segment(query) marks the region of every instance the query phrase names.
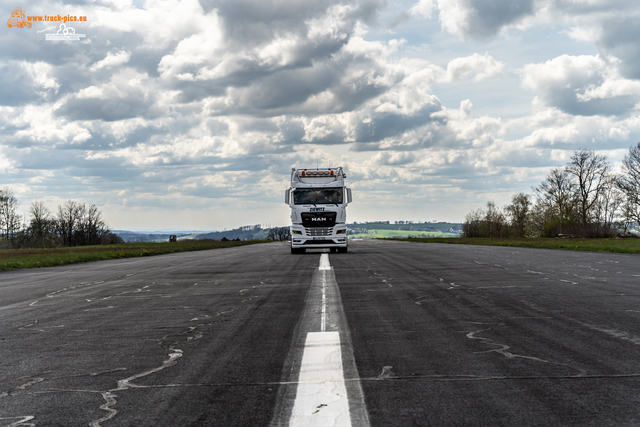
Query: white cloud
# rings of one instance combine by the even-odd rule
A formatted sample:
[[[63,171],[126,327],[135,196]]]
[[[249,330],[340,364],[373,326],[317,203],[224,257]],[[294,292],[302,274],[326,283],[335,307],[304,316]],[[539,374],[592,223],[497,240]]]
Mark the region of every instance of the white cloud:
[[[141,36],[147,47],[166,47],[176,40],[180,40],[207,26],[211,23],[197,0],[146,0],[144,8],[132,8],[129,0],[124,0],[110,7],[106,4],[89,8],[88,15],[91,10],[92,18],[89,22],[91,28],[106,29]]]
[[[603,99],[614,98],[632,95],[640,100],[640,81],[627,79],[621,77],[612,72],[613,75],[609,75],[605,81],[600,86],[590,85],[584,92],[577,95],[578,100],[586,102],[595,99]]]
[[[202,31],[181,40],[173,52],[163,57],[158,65],[158,70],[162,76],[166,78],[175,77],[181,80],[201,80],[222,77],[234,71],[233,58],[234,52],[225,53],[223,49],[223,39],[220,21],[216,15],[212,12],[210,25],[205,27]]]
[[[638,100],[638,83],[620,77],[614,65],[608,63],[598,56],[585,55],[577,56],[562,55],[558,57],[539,64],[529,64],[524,67],[522,81],[523,87],[538,92],[546,104],[571,114],[582,115],[620,115],[628,113]]]
[[[579,26],[575,26],[564,32],[570,37],[575,40],[583,42],[593,42],[598,39],[600,34],[592,27]]]
[[[115,53],[109,52],[105,58],[97,62],[89,68],[92,71],[97,71],[104,68],[116,67],[127,63],[131,57],[131,53],[122,49],[121,51]]]
[[[387,166],[398,166],[413,162],[416,158],[415,153],[411,152],[380,152],[375,154],[372,159],[375,164]]]
[[[417,16],[421,15],[427,18],[431,18],[434,11],[435,6],[434,0],[421,0],[410,9],[410,13]]]
[[[504,27],[517,24],[534,13],[535,4],[534,0],[495,0],[490,2],[483,0],[438,0],[439,18],[443,29],[450,33],[458,35],[463,38],[475,38],[484,39],[494,36]]]
[[[487,53],[483,55],[476,53],[467,57],[457,58],[450,61],[447,66],[446,74],[444,78],[445,81],[452,82],[463,79],[470,78],[477,82],[498,76],[503,72],[504,67],[504,63],[497,61]]]
[[[27,73],[30,75],[39,91],[48,92],[52,90],[56,93],[60,86],[57,80],[51,75],[53,67],[47,63],[41,62],[30,63],[25,61],[22,65]]]
[[[523,86],[526,88],[541,91],[552,91],[559,87],[565,87],[577,81],[581,83],[599,78],[606,69],[606,64],[600,57],[586,55],[578,56],[563,55],[539,64],[530,64],[525,66],[523,72]]]

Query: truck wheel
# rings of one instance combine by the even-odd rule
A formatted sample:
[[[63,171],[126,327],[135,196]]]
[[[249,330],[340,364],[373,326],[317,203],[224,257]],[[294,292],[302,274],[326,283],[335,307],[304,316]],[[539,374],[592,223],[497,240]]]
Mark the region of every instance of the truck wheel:
[[[291,248],[291,254],[295,254],[300,253],[297,251],[299,250],[295,248]]]
[[[299,253],[303,253],[302,254],[306,253],[306,249],[305,248],[301,248],[300,250],[299,248]]]
[[[341,253],[347,253],[348,248],[346,247],[342,248],[337,248],[338,252]]]
[[[337,252],[337,248],[330,248],[330,252],[332,253],[336,253]]]

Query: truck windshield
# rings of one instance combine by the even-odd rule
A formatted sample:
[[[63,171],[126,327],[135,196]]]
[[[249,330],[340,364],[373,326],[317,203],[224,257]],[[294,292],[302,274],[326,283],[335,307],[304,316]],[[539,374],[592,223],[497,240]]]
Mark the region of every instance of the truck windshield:
[[[343,204],[343,192],[342,188],[320,188],[318,189],[308,188],[294,190],[294,204]]]

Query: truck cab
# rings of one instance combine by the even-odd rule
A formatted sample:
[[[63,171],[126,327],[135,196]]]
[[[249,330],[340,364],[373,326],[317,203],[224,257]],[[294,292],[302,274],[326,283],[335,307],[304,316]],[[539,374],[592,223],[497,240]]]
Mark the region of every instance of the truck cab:
[[[347,252],[348,246],[346,212],[347,204],[352,201],[351,190],[345,186],[344,180],[346,175],[340,166],[340,168],[292,169],[290,188],[285,191],[285,203],[291,207],[291,254],[304,253],[308,249],[329,248],[331,252]]]

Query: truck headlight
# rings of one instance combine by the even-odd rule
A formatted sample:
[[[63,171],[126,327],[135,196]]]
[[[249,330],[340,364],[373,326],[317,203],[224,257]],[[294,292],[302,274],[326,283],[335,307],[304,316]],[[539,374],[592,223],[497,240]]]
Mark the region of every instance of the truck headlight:
[[[292,234],[295,235],[302,235],[302,232],[298,230],[292,230]]]
[[[346,234],[346,231],[348,230],[344,229],[340,229],[342,230],[338,230],[337,229],[336,234]]]

